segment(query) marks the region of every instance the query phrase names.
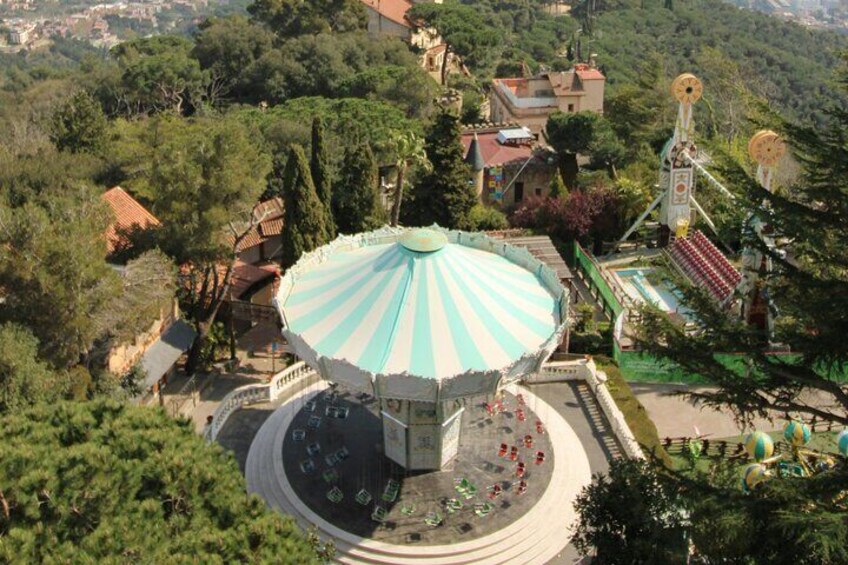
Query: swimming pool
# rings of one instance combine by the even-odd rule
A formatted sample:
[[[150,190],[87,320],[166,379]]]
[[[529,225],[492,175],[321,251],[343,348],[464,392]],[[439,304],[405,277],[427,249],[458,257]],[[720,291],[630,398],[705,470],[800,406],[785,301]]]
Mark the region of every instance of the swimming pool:
[[[647,275],[654,269],[650,268],[627,268],[629,269],[612,270],[627,293],[634,301],[652,304],[667,312],[676,312],[682,315],[689,315],[689,310],[679,304],[679,291],[665,283],[655,284],[649,281]]]

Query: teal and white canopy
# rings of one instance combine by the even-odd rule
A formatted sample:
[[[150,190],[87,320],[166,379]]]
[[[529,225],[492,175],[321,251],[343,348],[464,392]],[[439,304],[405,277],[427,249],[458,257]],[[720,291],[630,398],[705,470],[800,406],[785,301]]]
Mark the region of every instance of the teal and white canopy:
[[[330,244],[306,255],[283,276],[276,299],[283,323],[283,333],[299,357],[318,370],[326,379],[383,397],[427,401],[493,393],[498,386],[537,369],[559,344],[564,330],[568,296],[554,272],[526,251],[480,234],[434,229],[383,229],[354,236],[341,236]]]

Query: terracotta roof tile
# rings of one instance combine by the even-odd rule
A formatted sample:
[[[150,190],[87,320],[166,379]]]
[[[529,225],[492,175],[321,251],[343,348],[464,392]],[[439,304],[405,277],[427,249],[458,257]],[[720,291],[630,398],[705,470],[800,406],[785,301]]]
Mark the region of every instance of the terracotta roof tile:
[[[119,232],[125,232],[134,229],[144,229],[160,225],[159,220],[155,217],[121,187],[117,186],[103,193],[102,197],[109,205],[115,216],[115,220],[107,229],[105,233],[109,254],[113,253],[120,245],[126,243],[125,238]]]
[[[384,17],[405,27],[412,27],[409,21],[406,17],[407,12],[414,5],[406,0],[361,0],[364,5],[374,10]]]
[[[522,162],[527,160],[534,154],[533,147],[529,145],[502,145],[497,140],[498,131],[482,133],[477,133],[478,145],[486,167],[501,165],[517,161]],[[462,141],[464,149],[464,154],[467,154],[469,146],[474,138],[473,132],[462,135]]]

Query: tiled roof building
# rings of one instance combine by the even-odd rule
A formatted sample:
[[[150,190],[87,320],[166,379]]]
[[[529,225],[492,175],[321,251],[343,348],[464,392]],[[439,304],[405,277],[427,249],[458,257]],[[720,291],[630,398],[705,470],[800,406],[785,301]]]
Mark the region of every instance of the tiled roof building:
[[[128,243],[126,239],[126,234],[135,230],[142,230],[160,225],[160,221],[130,195],[120,187],[116,186],[102,194],[103,200],[107,202],[114,214],[115,220],[106,230],[105,235],[107,242],[108,251],[110,255]]]

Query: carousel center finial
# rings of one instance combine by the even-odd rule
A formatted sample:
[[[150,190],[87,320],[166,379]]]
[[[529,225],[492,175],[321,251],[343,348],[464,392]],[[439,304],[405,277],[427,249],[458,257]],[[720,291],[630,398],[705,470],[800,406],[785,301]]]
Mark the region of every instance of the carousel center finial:
[[[448,242],[447,236],[441,232],[426,228],[417,228],[410,230],[403,234],[399,240],[400,244],[405,248],[411,251],[422,253],[434,252],[443,248]]]

